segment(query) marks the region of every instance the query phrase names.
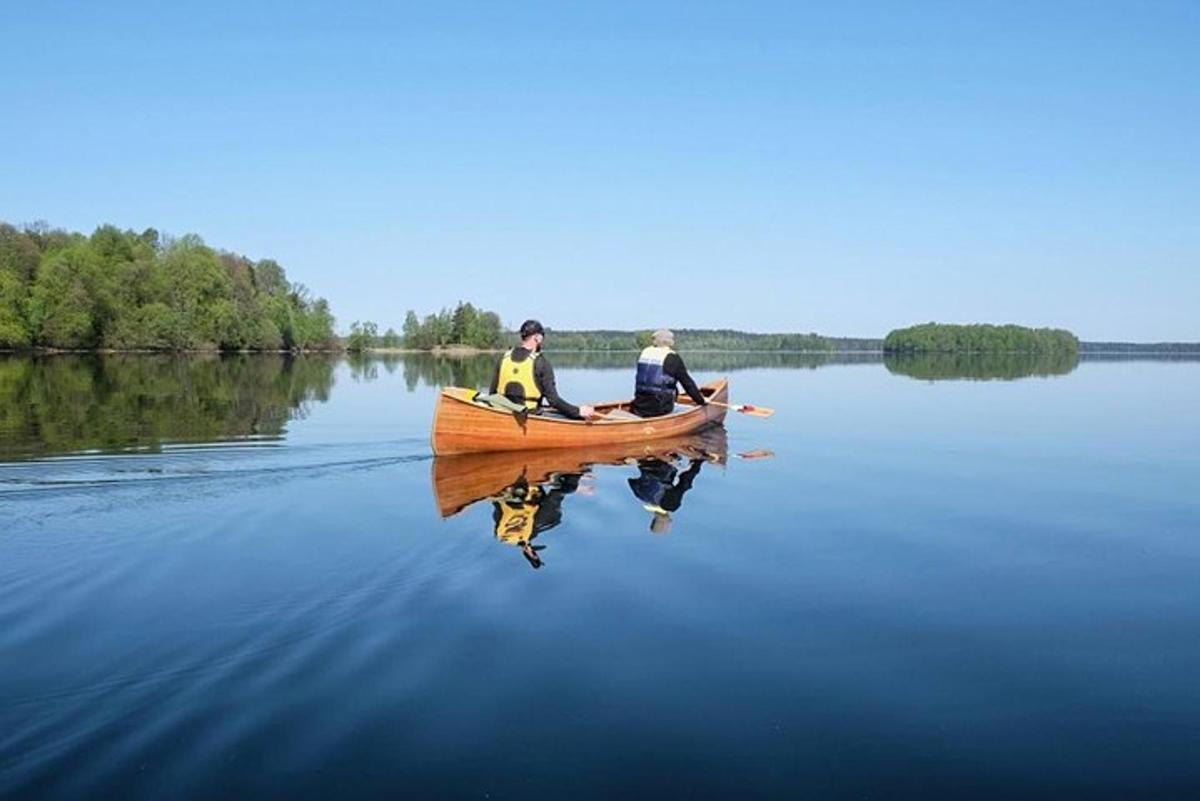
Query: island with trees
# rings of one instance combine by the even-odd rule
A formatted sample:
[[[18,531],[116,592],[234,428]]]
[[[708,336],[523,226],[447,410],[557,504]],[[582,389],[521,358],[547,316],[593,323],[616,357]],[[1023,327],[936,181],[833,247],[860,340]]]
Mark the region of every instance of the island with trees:
[[[375,322],[354,322],[345,343],[346,349],[352,352],[375,350],[393,351],[398,350],[423,351],[456,350],[487,351],[499,349],[510,337],[510,332],[505,331],[498,313],[476,308],[472,303],[460,301],[453,310],[445,309],[421,317],[413,310],[407,310],[401,333],[390,327],[381,335]]]
[[[199,236],[163,237],[153,228],[139,233],[104,224],[88,236],[35,224],[20,228],[0,222],[0,349],[123,350],[183,351],[193,350],[264,351],[327,349],[339,347],[328,302],[312,297],[305,286],[289,282],[283,267],[271,259],[257,260],[207,246]]]
[[[940,324],[932,322],[891,331],[883,341],[883,352],[890,354],[921,353],[1048,353],[1057,352],[1075,354],[1079,349],[1079,341],[1073,333],[1062,329],[1042,328],[1035,329],[1016,325],[992,325],[988,324],[960,325]]]

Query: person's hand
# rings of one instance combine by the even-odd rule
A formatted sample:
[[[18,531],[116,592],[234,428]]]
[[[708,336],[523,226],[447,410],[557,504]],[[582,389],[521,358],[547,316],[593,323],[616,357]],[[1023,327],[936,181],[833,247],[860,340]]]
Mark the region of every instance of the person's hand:
[[[597,416],[596,412],[593,406],[584,404],[580,406],[579,409],[580,415],[585,419],[590,419]]]

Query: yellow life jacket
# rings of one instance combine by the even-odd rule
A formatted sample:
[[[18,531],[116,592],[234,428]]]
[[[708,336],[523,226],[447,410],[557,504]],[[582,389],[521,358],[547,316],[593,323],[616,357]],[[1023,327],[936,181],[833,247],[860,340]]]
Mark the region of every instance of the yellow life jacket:
[[[534,377],[534,364],[541,354],[534,352],[522,362],[513,361],[513,350],[510,349],[503,357],[499,368],[497,386],[499,392],[515,402],[524,404],[529,409],[536,409],[540,404],[542,394]]]
[[[542,495],[540,488],[531,488],[525,503],[514,503],[502,500],[497,502],[500,509],[500,515],[495,528],[495,536],[502,542],[512,545],[519,545],[530,542],[534,532],[535,517]]]

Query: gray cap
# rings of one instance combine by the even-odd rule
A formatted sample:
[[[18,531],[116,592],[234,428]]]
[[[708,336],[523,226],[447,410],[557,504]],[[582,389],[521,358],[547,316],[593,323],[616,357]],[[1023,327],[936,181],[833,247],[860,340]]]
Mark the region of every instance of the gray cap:
[[[669,347],[674,345],[675,339],[673,332],[664,328],[655,331],[652,335],[652,341],[655,346],[664,347]]]

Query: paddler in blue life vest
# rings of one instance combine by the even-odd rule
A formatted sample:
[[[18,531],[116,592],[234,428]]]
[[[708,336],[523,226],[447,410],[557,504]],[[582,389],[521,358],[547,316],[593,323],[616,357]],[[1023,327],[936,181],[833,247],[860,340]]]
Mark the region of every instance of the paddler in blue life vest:
[[[545,336],[545,330],[539,321],[531,319],[522,323],[519,332],[521,344],[503,354],[499,361],[490,386],[489,394],[501,393],[511,401],[525,406],[526,412],[536,414],[541,407],[543,400],[565,417],[578,420],[596,416],[594,408],[589,405],[574,406],[566,401],[558,394],[553,368],[541,351]]]
[[[677,384],[681,385],[694,402],[702,406],[708,404],[706,399],[688,372],[682,358],[673,350],[674,336],[670,330],[660,329],[652,334],[652,345],[643,350],[638,359],[635,384],[635,394],[631,410],[640,417],[655,417],[673,413],[677,395]]]
[[[653,514],[650,525],[651,533],[664,534],[669,533],[673,520],[671,515],[680,508],[685,493],[690,490],[704,463],[702,459],[692,458],[687,469],[680,473],[673,463],[657,458],[647,458],[638,461],[639,477],[628,479],[629,485],[635,496],[642,501],[645,509]]]

